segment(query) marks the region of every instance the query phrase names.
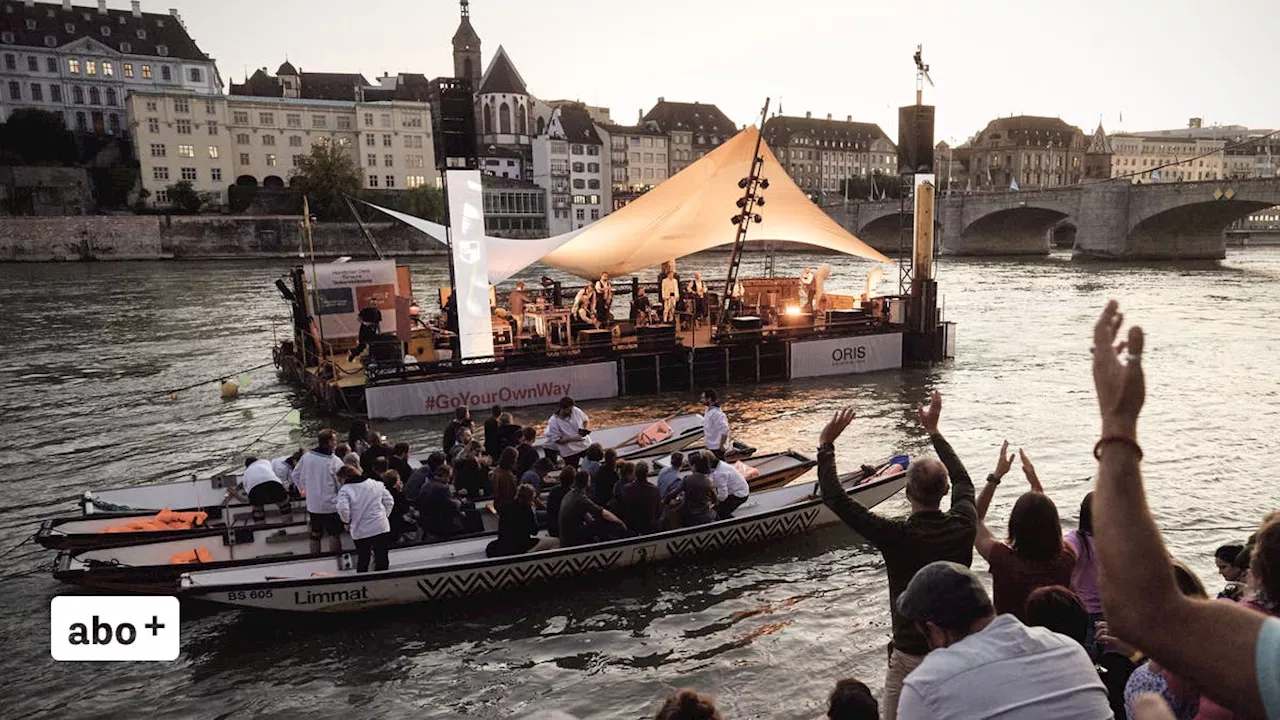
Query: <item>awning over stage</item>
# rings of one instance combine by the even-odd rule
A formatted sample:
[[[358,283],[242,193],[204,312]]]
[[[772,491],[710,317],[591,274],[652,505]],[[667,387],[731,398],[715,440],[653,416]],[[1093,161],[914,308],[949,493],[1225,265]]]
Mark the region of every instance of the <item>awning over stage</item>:
[[[719,147],[617,211],[592,224],[569,233],[545,239],[511,239],[486,236],[490,283],[498,284],[538,260],[584,278],[597,278],[602,271],[618,277],[670,260],[734,242],[736,228],[730,219],[743,192],[738,181],[749,174],[758,131],[753,125]],[[794,183],[765,143],[759,147],[764,160],[762,174],[771,186],[762,193],[766,203],[758,211],[764,222],[751,224],[747,241],[775,240],[808,244],[883,263],[892,261],[854,236],[833,220]],[[442,225],[374,205],[370,205],[442,242],[446,240]]]
[[[541,261],[589,279],[607,271],[612,275],[625,275],[669,260],[733,242],[736,230],[731,220],[743,191],[737,183],[749,173],[758,130],[751,126],[691,165],[622,208],[580,231],[580,235],[544,257]],[[809,244],[884,263],[893,262],[845,230],[798,188],[763,141],[760,148],[764,161],[762,175],[771,185],[763,194],[765,205],[758,210],[764,222],[751,225],[747,241],[776,240]]]

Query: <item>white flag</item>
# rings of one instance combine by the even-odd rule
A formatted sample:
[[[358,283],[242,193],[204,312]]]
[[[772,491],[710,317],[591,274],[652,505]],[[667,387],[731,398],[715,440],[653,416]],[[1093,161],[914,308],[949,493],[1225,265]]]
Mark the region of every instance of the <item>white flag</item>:
[[[1009,187],[1010,191],[1019,191],[1019,186],[1016,180],[1016,177],[1012,177]]]

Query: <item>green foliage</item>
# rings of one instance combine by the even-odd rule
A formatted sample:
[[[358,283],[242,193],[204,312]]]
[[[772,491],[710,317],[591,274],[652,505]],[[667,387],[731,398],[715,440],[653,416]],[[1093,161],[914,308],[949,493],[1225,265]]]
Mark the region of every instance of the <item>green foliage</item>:
[[[313,146],[311,153],[303,157],[290,176],[290,187],[296,192],[307,197],[312,214],[323,220],[338,220],[350,216],[343,198],[344,194],[354,197],[359,195],[362,185],[362,175],[349,148],[338,146],[332,143],[322,143]]]
[[[197,192],[190,181],[183,180],[167,187],[168,202],[177,211],[188,214],[198,213],[205,200],[202,193]]]
[[[128,206],[129,197],[137,184],[139,172],[137,167],[125,165],[114,165],[104,168],[89,168],[90,175],[94,184],[95,194],[100,208],[124,208]]]
[[[0,154],[17,163],[32,165],[76,165],[79,160],[79,152],[74,136],[65,126],[59,115],[38,109],[22,108],[11,113],[7,122],[0,125]]]
[[[423,185],[416,188],[403,191],[403,211],[409,214],[435,222],[443,222],[445,216],[446,204],[444,193],[442,189],[429,185]]]

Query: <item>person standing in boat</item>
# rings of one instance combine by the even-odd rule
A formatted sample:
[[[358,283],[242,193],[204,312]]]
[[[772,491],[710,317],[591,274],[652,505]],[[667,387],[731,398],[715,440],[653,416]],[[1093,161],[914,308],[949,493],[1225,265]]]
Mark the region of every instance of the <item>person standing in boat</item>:
[[[389,562],[388,557],[391,535],[389,516],[394,506],[394,499],[381,479],[364,478],[359,469],[345,464],[337,473],[344,483],[338,491],[335,501],[338,516],[349,525],[350,533],[357,549],[357,573],[369,572],[371,554],[375,571],[388,570]]]
[[[283,483],[273,468],[271,461],[250,457],[245,460],[245,468],[242,478],[242,484],[252,508],[252,519],[257,522],[265,520],[265,504],[276,503],[283,521],[288,522],[292,514],[290,495],[285,485],[287,478]]]
[[[332,429],[324,428],[317,434],[317,447],[302,456],[291,475],[291,482],[305,493],[305,501],[310,523],[310,551],[317,555],[321,550],[321,539],[327,536],[330,551],[338,553],[341,549],[341,535],[344,529],[337,510],[336,499],[340,484],[336,473],[343,467],[342,461],[333,455],[338,436]]]
[[[379,342],[380,326],[382,315],[376,305],[371,303],[369,307],[362,309],[359,314],[360,325],[358,337],[358,344],[349,352],[348,361],[353,362],[366,348],[370,348],[375,343]]]
[[[676,316],[676,307],[680,297],[680,285],[678,277],[675,273],[674,266],[670,266],[660,284],[660,294],[662,302],[664,323],[674,323]]]
[[[975,488],[964,466],[937,428],[942,406],[942,395],[935,391],[927,408],[921,406],[917,411],[919,422],[929,435],[940,459],[922,458],[911,462],[907,470],[906,495],[911,507],[911,515],[907,519],[888,518],[872,512],[849,496],[841,483],[835,463],[834,443],[853,420],[854,412],[852,407],[839,411],[820,433],[818,451],[818,478],[824,503],[851,528],[873,544],[884,556],[888,575],[892,631],[888,666],[882,700],[882,710],[886,720],[896,720],[904,679],[921,664],[931,647],[917,624],[903,616],[899,609],[899,599],[918,570],[935,561],[946,560],[968,567],[972,563],[973,549],[978,523]],[[939,506],[949,490],[951,494],[951,509],[944,513]]]
[[[458,440],[458,433],[463,429],[469,430],[474,426],[468,408],[464,407],[455,408],[454,417],[446,427],[443,433],[442,442],[442,451],[449,453]]]
[[[591,444],[588,427],[589,419],[586,413],[577,406],[571,397],[565,396],[559,402],[558,409],[548,420],[546,437],[550,444],[549,448],[562,457],[567,465],[576,466],[580,457]]]
[[[720,460],[724,460],[727,451],[730,447],[730,430],[727,418],[720,405],[717,393],[712,389],[707,389],[702,392],[701,401],[707,408],[703,419],[704,441],[706,448]]]

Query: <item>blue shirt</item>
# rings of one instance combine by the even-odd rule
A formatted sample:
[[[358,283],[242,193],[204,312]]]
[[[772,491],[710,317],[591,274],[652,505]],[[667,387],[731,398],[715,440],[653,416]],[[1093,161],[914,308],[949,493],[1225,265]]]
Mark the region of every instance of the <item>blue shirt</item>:
[[[680,481],[681,477],[680,471],[671,467],[666,467],[659,472],[657,483],[660,498],[664,501],[672,494],[679,491],[681,485]]]
[[[1255,652],[1255,661],[1258,687],[1268,718],[1280,718],[1280,619],[1272,617],[1266,619],[1258,635]]]

